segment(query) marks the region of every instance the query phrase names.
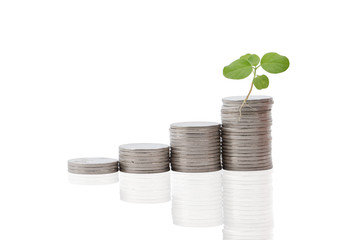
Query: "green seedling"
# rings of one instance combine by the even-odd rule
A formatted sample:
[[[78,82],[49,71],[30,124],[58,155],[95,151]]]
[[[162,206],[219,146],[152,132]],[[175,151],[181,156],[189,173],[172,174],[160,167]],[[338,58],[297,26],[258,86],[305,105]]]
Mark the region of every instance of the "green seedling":
[[[290,64],[288,58],[273,52],[265,54],[260,60],[259,56],[255,54],[247,54],[242,56],[227,66],[223,67],[223,75],[227,78],[235,80],[238,80],[246,78],[253,72],[253,78],[251,84],[250,90],[248,94],[242,103],[239,109],[241,118],[241,111],[244,105],[248,99],[251,93],[254,85],[258,90],[267,88],[269,85],[269,78],[265,75],[257,75],[257,71],[259,67],[262,67],[266,72],[270,73],[275,74],[283,72],[287,70]]]

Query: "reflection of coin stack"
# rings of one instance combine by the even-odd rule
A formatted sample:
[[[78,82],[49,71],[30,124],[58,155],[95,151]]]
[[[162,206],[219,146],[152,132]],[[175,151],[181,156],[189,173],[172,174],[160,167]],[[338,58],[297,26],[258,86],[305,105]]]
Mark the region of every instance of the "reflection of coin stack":
[[[223,168],[227,170],[244,171],[266,170],[272,168],[271,149],[271,109],[273,102],[272,97],[262,96],[251,96],[242,107],[240,115],[240,109],[245,97],[228,97],[223,99],[223,104],[221,112],[222,120],[222,154]]]
[[[74,159],[68,160],[68,173],[69,181],[74,184],[89,185],[94,185],[109,184],[114,183],[118,181],[118,160],[114,159],[106,158],[78,158]]]
[[[273,220],[272,197],[272,169],[268,170],[256,171],[223,171],[223,203],[224,219],[223,240],[237,240],[260,239],[270,240],[273,236]]]
[[[120,197],[122,201],[134,203],[161,203],[170,201],[170,171],[161,173],[141,174],[128,173],[120,172]]]
[[[170,189],[169,146],[164,144],[142,143],[136,143],[134,144],[127,144],[119,146],[120,178],[120,198],[124,201],[136,203],[158,203],[170,201]]]
[[[181,123],[175,123],[170,126],[171,148],[171,167],[173,171],[193,173],[202,172],[209,172],[221,170],[220,153],[220,123],[204,122],[183,122]]]
[[[221,171],[216,171],[212,172],[194,173],[173,172],[171,181],[172,185],[172,213],[173,223],[176,225],[188,227],[208,227],[221,225],[223,223],[222,206],[222,196],[221,192],[222,188],[221,179]]]
[[[171,144],[171,155],[172,181],[173,186],[172,197],[172,211],[173,223],[177,225],[191,227],[207,227],[221,225],[223,221],[222,214],[221,181],[220,144],[220,124],[209,122],[185,122],[181,123],[175,123],[170,126]]]

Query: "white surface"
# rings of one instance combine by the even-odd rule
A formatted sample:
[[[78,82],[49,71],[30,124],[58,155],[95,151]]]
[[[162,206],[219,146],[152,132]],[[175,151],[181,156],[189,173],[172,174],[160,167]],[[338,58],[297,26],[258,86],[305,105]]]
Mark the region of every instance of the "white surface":
[[[250,52],[262,55],[272,50],[289,57],[291,65],[287,72],[277,75],[269,73],[270,85],[265,91],[254,90],[254,94],[273,96],[273,132],[274,240],[360,239],[359,224],[360,209],[359,140],[359,61],[358,0],[333,1],[208,1],[201,0],[167,1],[89,1],[81,0],[46,1],[2,0],[0,4],[0,144],[1,224],[0,239],[173,239],[197,239],[222,240],[222,227],[196,229],[173,226],[171,216],[171,203],[145,205],[124,203],[120,201],[118,184],[99,186],[76,186],[68,183],[67,160],[80,157],[95,156],[118,158],[118,145],[133,142],[151,142],[168,143],[170,123],[186,121],[220,121],[221,98],[246,94],[250,86],[250,79],[236,81],[222,77],[222,68],[243,54]]]

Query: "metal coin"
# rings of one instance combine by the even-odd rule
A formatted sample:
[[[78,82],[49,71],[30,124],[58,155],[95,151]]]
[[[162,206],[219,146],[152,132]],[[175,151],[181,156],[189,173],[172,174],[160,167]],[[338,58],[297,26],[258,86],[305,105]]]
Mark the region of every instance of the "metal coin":
[[[68,172],[76,174],[104,174],[113,173],[118,171],[118,168],[108,169],[104,170],[100,169],[96,170],[82,170],[74,169],[70,168],[69,170],[68,168]]]
[[[169,146],[165,144],[151,143],[130,143],[132,144],[128,144],[120,145],[119,148],[120,150],[126,152],[124,151],[129,151],[134,152],[132,151],[140,152],[145,151],[145,152],[161,150],[167,151],[165,150],[169,148]]]
[[[68,164],[75,166],[75,165],[84,166],[96,166],[100,167],[103,166],[116,165],[118,161],[117,159],[107,158],[79,158],[75,159],[72,159],[68,160]]]
[[[264,167],[260,167],[256,168],[257,167],[250,168],[234,167],[229,167],[223,166],[224,171],[225,170],[234,171],[253,171],[268,170],[273,168],[273,166]]]
[[[204,122],[199,121],[195,122],[181,122],[173,123],[169,126],[172,128],[198,128],[211,127],[215,127],[220,126],[220,123],[214,122]]]

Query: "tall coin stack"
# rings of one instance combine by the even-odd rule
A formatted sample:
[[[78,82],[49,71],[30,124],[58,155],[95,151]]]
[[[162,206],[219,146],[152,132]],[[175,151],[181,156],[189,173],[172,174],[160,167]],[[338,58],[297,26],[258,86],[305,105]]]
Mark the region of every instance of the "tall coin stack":
[[[271,147],[271,125],[272,121],[271,116],[271,110],[273,102],[272,97],[264,96],[250,96],[249,98],[243,106],[240,114],[240,109],[244,101],[245,97],[241,96],[222,98],[223,104],[221,111],[222,123],[222,155],[223,167],[225,170],[242,171],[246,171],[267,170],[272,168]]]
[[[190,227],[204,227],[217,226],[223,223],[222,209],[221,180],[220,141],[220,124],[211,122],[183,122],[172,124],[170,128],[171,146],[172,189],[172,218],[175,225]]]
[[[221,170],[220,151],[220,124],[212,122],[181,122],[171,124],[170,129],[171,157],[171,167],[173,171],[192,173],[209,172]]]
[[[127,144],[119,146],[120,182],[120,197],[123,201],[135,203],[160,203],[170,201],[170,187],[169,146],[164,144],[144,143],[135,143],[133,144]]]

